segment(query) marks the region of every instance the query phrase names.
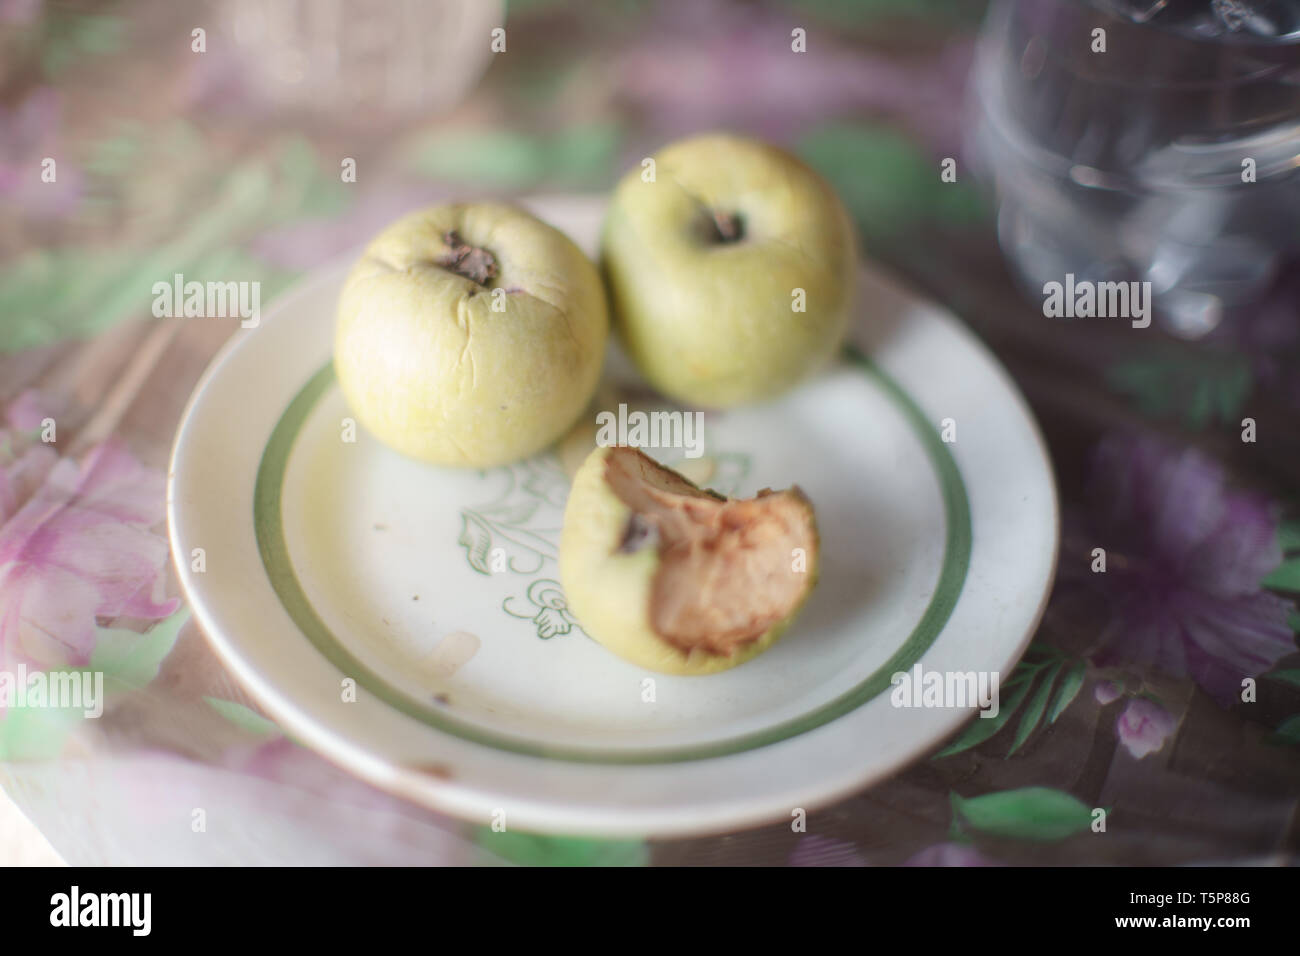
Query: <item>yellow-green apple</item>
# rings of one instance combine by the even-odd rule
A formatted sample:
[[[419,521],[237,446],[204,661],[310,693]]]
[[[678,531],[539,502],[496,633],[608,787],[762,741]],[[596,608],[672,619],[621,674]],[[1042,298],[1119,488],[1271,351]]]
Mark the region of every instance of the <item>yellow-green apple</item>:
[[[390,225],[370,243],[346,280],[338,305],[334,360],[339,384],[355,416],[382,442],[412,457],[443,465],[486,467],[520,460],[544,448],[563,435],[586,406],[596,388],[609,332],[605,294],[596,267],[567,236],[519,208],[497,202],[445,204],[413,213]]]
[[[689,404],[723,407],[774,396],[809,376],[837,350],[849,323],[855,278],[855,241],[850,217],[828,183],[794,156],[767,144],[726,134],[709,134],[672,144],[631,172],[618,184],[603,228],[602,259],[616,329],[626,349],[645,377],[663,393]]]
[[[762,653],[780,637],[814,588],[818,571],[818,537],[812,503],[796,488],[780,492],[763,491],[754,499],[734,500],[700,488],[637,450],[622,445],[594,449],[577,473],[566,505],[560,548],[560,576],[568,604],[587,633],[615,653],[641,667],[668,674],[701,675],[727,670]]]

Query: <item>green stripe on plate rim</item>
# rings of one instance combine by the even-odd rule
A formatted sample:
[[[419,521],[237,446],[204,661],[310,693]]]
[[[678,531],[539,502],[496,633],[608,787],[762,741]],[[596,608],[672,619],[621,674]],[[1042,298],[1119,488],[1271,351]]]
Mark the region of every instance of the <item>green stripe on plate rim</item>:
[[[938,476],[946,517],[946,546],[938,582],[927,608],[908,638],[882,666],[849,691],[811,711],[769,728],[706,744],[672,748],[619,750],[546,745],[472,726],[393,687],[352,655],[319,616],[302,588],[289,555],[281,510],[283,481],[296,438],[317,403],[335,380],[332,362],[321,368],[294,397],[274,428],[263,451],[256,480],[253,517],[260,555],[270,582],[286,612],[313,646],[344,675],[354,678],[358,686],[397,711],[435,729],[472,743],[516,754],[589,764],[665,764],[702,760],[736,754],[784,741],[822,726],[859,708],[889,687],[892,673],[909,670],[932,645],[952,613],[968,573],[972,538],[968,496],[956,462],[934,428],[910,396],[856,348],[845,349],[845,357],[872,377],[897,406],[918,436]]]

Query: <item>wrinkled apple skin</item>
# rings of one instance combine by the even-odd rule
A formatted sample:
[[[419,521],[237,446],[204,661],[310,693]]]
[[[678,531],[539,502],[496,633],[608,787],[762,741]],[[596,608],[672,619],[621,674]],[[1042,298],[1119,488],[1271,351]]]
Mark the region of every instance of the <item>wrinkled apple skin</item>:
[[[338,306],[334,360],[338,381],[353,413],[380,441],[409,456],[440,465],[486,467],[510,463],[540,451],[564,434],[588,403],[598,381],[608,335],[608,310],[599,274],[590,260],[562,233],[515,206],[486,202],[437,206],[413,213],[390,225],[371,242],[347,278]],[[484,286],[435,263],[447,248],[443,237],[452,229],[469,245],[485,248],[496,259],[497,275]],[[504,290],[505,311],[493,311],[494,289]]]
[[[618,185],[605,222],[602,241],[602,265],[610,292],[614,325],[627,351],[649,381],[666,395],[693,406],[724,407],[774,397],[809,376],[835,352],[848,328],[855,282],[856,247],[851,219],[828,183],[798,159],[774,147],[730,135],[712,134],[671,144],[655,156],[655,181],[643,182],[641,167],[633,170]],[[740,216],[744,233],[737,242],[710,241],[706,227],[709,209]],[[806,312],[792,311],[794,289],[804,289]]]
[[[618,549],[632,511],[610,488],[605,479],[605,460],[612,449],[600,446],[590,454],[575,476],[565,510],[559,557],[561,583],[568,606],[585,632],[612,652],[635,665],[660,673],[682,676],[699,676],[722,672],[754,658],[772,646],[788,628],[802,606],[793,608],[788,616],[731,656],[721,656],[699,651],[685,652],[657,636],[650,623],[650,605],[653,583],[660,563],[656,548],[648,547],[630,554],[620,553]],[[814,590],[818,563],[814,560],[805,600]]]

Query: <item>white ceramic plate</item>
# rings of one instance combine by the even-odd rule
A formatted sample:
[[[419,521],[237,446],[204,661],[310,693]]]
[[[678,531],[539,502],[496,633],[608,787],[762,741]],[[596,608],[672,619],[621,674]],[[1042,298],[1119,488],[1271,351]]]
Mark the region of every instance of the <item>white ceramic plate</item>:
[[[613,656],[581,631],[557,584],[556,548],[567,486],[564,452],[485,472],[444,470],[403,459],[359,430],[346,442],[347,411],[330,369],[335,300],[348,264],[340,264],[281,299],[256,329],[239,331],[196,388],[176,439],[168,493],[171,542],[186,595],[215,649],[237,678],[290,735],[383,788],[457,816],[532,831],[595,835],[676,836],[744,827],[813,810],[883,777],[951,736],[972,710],[900,708],[890,704],[890,676],[919,662],[927,671],[1009,671],[1033,635],[1053,578],[1058,536],[1055,491],[1045,449],[1025,405],[996,361],[950,315],[866,273],[857,342],[871,360],[846,358],[815,381],[775,403],[714,415],[705,420],[705,457],[686,463],[692,475],[729,494],[800,483],[816,505],[823,546],[820,584],[791,631],[767,654],[721,675],[683,678],[649,674]],[[594,200],[565,198],[533,203],[539,213],[593,251],[603,207]],[[940,440],[943,419],[955,422],[955,442]],[[196,574],[189,556],[202,547],[207,568]],[[653,453],[671,463],[682,452]]]

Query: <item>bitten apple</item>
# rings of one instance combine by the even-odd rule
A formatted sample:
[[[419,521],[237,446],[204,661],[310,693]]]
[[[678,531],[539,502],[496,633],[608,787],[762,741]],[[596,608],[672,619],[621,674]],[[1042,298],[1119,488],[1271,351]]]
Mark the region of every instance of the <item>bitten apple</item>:
[[[777,492],[766,490],[751,500],[730,499],[702,489],[632,447],[597,447],[578,470],[567,502],[560,546],[560,576],[568,604],[587,633],[616,654],[643,668],[676,675],[707,675],[732,668],[762,653],[780,637],[816,586],[819,546],[813,506],[798,488]]]
[[[509,463],[542,450],[564,434],[591,399],[599,377],[608,335],[607,304],[597,269],[567,236],[517,206],[485,202],[442,205],[416,212],[390,225],[370,243],[346,280],[338,305],[334,360],[338,380],[349,405],[362,424],[384,443],[412,457],[443,465],[484,467]]]
[[[724,407],[775,396],[811,375],[836,351],[848,327],[855,280],[855,238],[850,218],[830,185],[797,158],[773,146],[730,135],[710,134],[672,144],[626,176],[617,187],[603,228],[602,265],[610,292],[615,327],[629,355],[652,385],[671,397],[693,405]]]

